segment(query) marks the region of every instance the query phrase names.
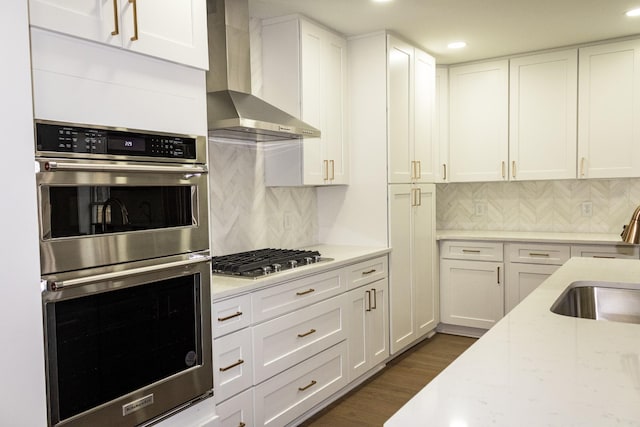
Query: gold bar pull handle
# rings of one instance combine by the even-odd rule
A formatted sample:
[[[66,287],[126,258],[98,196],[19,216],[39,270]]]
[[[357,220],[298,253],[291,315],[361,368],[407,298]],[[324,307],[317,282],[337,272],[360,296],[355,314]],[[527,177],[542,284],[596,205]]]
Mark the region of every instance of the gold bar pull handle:
[[[316,330],[314,329],[310,329],[309,331],[301,334],[297,334],[298,337],[301,338],[305,337],[312,334],[316,332]]]
[[[334,180],[335,178],[335,164],[334,160],[330,160],[331,171],[331,175],[330,180]]]
[[[371,292],[373,295],[373,306],[370,308],[374,309],[377,309],[377,300],[376,289],[372,287]]]
[[[367,291],[365,291],[366,296],[365,303],[365,311],[371,311],[371,293],[368,289]]]
[[[465,253],[480,254],[481,252],[480,250],[464,249],[462,249],[462,252]]]
[[[416,179],[421,179],[421,161],[416,161],[417,167]]]
[[[138,27],[137,6],[137,0],[129,0],[129,1],[133,6],[133,14],[134,34],[129,40],[134,41],[138,40]]]
[[[301,296],[315,292],[315,289],[313,288],[311,288],[305,291],[296,292],[297,297],[298,296]]]
[[[230,319],[241,316],[243,313],[239,311],[231,315],[224,317],[218,317],[218,319],[216,319],[220,322],[223,322]]]
[[[446,182],[447,176],[447,168],[446,164],[443,164],[443,180],[445,180]]]
[[[415,174],[416,168],[415,161],[412,161],[410,162],[411,164],[410,179],[415,179]]]
[[[585,176],[585,157],[581,157],[580,166],[580,176],[583,177]]]
[[[421,206],[421,200],[422,194],[420,188],[417,188],[416,190],[417,202],[417,206]]]
[[[505,173],[505,163],[503,160],[501,163],[501,174],[503,179],[505,179],[506,178]]]
[[[609,256],[597,255],[593,255],[592,258],[609,259],[614,259],[617,257],[613,256]]]
[[[114,23],[114,29],[111,33],[112,36],[115,36],[119,34],[119,29],[118,8],[118,0],[113,0]]]
[[[329,165],[328,160],[324,160],[323,163],[324,167],[323,168],[323,178],[326,182],[329,178],[329,172],[328,174],[329,169]]]
[[[372,269],[370,270],[364,271],[363,270],[362,275],[368,275],[376,272],[378,270],[374,269]]]
[[[299,387],[298,390],[300,391],[304,391],[313,386],[317,384],[317,381],[313,380],[309,383],[309,384],[303,387]]]
[[[238,361],[228,366],[223,368],[219,368],[220,373],[221,372],[224,372],[229,370],[240,365],[244,363],[244,360],[240,359]]]
[[[497,283],[499,286],[500,282],[500,266],[498,266],[497,269]]]
[[[246,424],[245,423],[241,421],[241,423],[240,421],[238,427],[246,427]]]
[[[530,251],[529,256],[534,257],[550,257],[550,254],[548,253],[539,253],[531,252]]]
[[[512,161],[512,178],[516,179],[516,161]]]

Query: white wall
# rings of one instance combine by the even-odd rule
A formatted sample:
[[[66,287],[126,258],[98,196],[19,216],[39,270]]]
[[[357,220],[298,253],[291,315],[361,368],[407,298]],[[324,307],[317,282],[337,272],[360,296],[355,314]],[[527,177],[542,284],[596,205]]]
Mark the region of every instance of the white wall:
[[[34,163],[34,150],[27,0],[14,0],[4,3],[0,17],[0,41],[3,58],[0,74],[0,127],[2,131],[2,166],[0,170],[0,201],[0,237],[2,241],[0,259],[0,340],[2,347],[0,354],[0,426],[33,427],[46,425],[46,406],[42,320],[39,281],[39,264]]]

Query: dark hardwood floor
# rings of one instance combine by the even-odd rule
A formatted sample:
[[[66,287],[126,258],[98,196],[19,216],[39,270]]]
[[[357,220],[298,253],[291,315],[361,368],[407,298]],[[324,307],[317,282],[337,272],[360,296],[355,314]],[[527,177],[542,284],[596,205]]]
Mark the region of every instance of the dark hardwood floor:
[[[386,368],[346,395],[300,425],[310,427],[343,427],[382,426],[385,421],[454,360],[477,340],[472,338],[441,334],[435,336],[420,343],[388,363]]]

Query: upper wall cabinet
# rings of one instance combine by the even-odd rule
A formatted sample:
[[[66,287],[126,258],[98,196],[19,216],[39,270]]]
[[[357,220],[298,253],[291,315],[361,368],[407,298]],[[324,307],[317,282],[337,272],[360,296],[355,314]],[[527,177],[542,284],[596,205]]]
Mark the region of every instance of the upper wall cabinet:
[[[349,170],[349,153],[347,141],[346,109],[347,77],[347,46],[346,39],[320,26],[300,17],[285,17],[263,22],[262,34],[263,70],[263,98],[276,106],[321,130],[321,138],[307,138],[298,142],[288,142],[281,145],[273,144],[265,153],[265,179],[268,186],[336,185],[348,184]]]
[[[433,136],[434,156],[436,160],[435,170],[435,182],[447,182],[449,179],[448,175],[449,157],[449,139],[448,135],[449,129],[449,113],[448,109],[449,103],[449,94],[448,67],[436,66],[435,83],[435,100],[434,117]]]
[[[388,97],[389,183],[434,182],[435,178],[434,168],[436,163],[434,158],[433,135],[435,84],[435,61],[433,57],[391,35],[387,35],[388,75]]]
[[[509,76],[507,59],[469,65],[449,67],[449,88],[450,102],[449,133],[450,181],[455,182],[486,181],[501,181],[507,179],[508,147],[508,82]]]
[[[90,1],[78,0],[29,0],[30,25],[138,52],[144,54],[202,69],[208,69],[207,34],[206,22],[207,14],[205,0],[94,0]]]
[[[599,178],[632,177],[640,176],[640,40],[632,40],[588,47],[580,49],[578,132],[578,165],[580,178]]]
[[[576,135],[577,113],[577,52],[576,49],[517,58],[510,61],[509,148],[509,180],[519,180],[568,179],[576,177]]]

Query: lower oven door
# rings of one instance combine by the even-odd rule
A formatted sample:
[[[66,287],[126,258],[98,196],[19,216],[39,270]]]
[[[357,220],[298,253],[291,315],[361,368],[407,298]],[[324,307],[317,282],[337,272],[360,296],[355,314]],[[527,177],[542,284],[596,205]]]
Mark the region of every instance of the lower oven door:
[[[42,274],[83,269],[208,249],[208,175],[205,165],[164,164],[120,161],[105,161],[66,159],[38,159],[39,171],[37,176],[40,230],[40,247]]]
[[[43,305],[45,333],[50,426],[135,426],[210,395],[213,387],[210,314],[210,257],[204,252],[187,256],[168,257],[159,262],[139,262],[44,277]]]

